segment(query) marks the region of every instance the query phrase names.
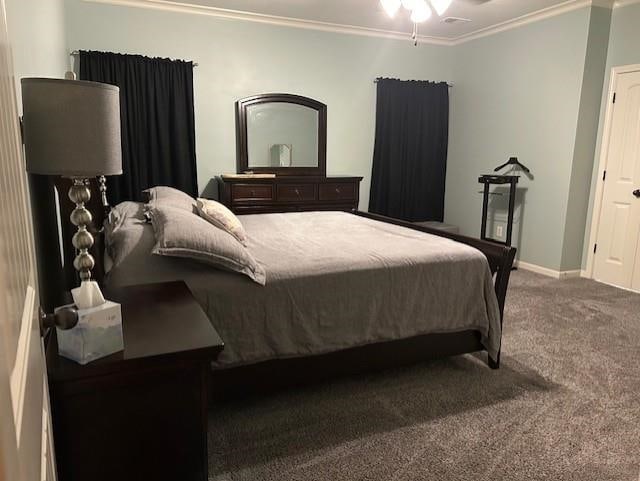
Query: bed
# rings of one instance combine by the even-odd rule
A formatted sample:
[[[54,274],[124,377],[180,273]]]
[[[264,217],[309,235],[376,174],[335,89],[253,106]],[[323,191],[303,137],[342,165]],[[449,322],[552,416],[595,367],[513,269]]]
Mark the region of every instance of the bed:
[[[248,357],[232,345],[233,333],[227,332],[223,337],[227,343],[225,356],[213,371],[214,385],[225,391],[269,390],[280,386],[387,368],[467,353],[491,353],[487,358],[488,365],[497,370],[500,362],[500,332],[494,328],[492,345],[488,343],[489,328],[479,326],[477,320],[469,319],[466,325],[455,325],[455,329],[419,329],[414,325],[410,332],[407,324],[415,315],[417,305],[410,309],[392,311],[386,318],[390,323],[397,320],[398,330],[389,325],[387,331],[362,330],[366,336],[352,342],[318,348],[318,343],[300,347],[298,351],[263,351]],[[269,274],[265,286],[254,285],[247,279],[181,259],[161,259],[149,254],[150,226],[146,225],[146,241],[138,246],[143,264],[147,261],[156,264],[153,272],[137,271],[132,257],[126,265],[116,266],[106,278],[100,268],[104,251],[104,237],[98,229],[92,228],[96,241],[92,253],[97,259],[94,277],[98,281],[123,285],[144,282],[185,279],[206,312],[212,317],[216,309],[238,310],[251,295],[254,307],[269,290]],[[475,296],[485,303],[492,301],[486,288],[490,287],[497,307],[497,324],[494,309],[493,324],[502,327],[504,304],[516,249],[506,246],[363,212],[340,213],[341,218],[328,221],[333,236],[338,230],[348,237],[347,219],[372,222],[381,229],[399,228],[402,236],[419,235],[432,240],[453,241],[458,245],[472,247],[474,265],[481,266],[482,278],[478,272],[471,275],[463,265],[444,256],[436,262],[446,274],[449,265],[457,264],[457,277],[474,278],[477,286],[474,295],[464,288],[452,286],[447,294]],[[46,310],[67,300],[59,295],[77,284],[72,262],[75,255],[71,241],[74,229],[70,223],[62,223],[64,270],[60,278],[60,250],[47,240],[58,236],[56,224],[37,221],[39,242],[36,247],[41,281],[41,298],[51,300]],[[364,272],[350,272],[333,275],[343,286],[339,291],[342,307],[362,303],[362,287],[354,276],[368,277]],[[340,318],[330,312],[335,303],[328,288],[321,289],[323,282],[331,285],[330,276],[321,276],[322,282],[307,280],[309,287],[307,297],[325,300],[325,322],[339,324]],[[33,190],[37,195],[32,204],[39,219],[49,219],[54,199],[52,182],[48,188],[39,185]],[[300,220],[304,217],[294,213],[275,216],[264,214],[240,217],[250,231],[261,222],[280,218]],[[109,209],[103,211],[100,196],[95,196],[89,204],[96,226],[101,225]],[[342,252],[342,262],[348,266],[360,252],[367,249],[366,242],[354,242],[349,250]],[[264,249],[255,255],[268,263],[268,255],[276,259],[277,243],[265,246],[249,246],[248,249]],[[211,291],[218,289],[221,294],[206,293],[198,278],[219,279],[226,286],[223,290],[210,282]],[[63,201],[60,205],[62,218],[67,218],[74,205]],[[409,247],[395,243],[388,249],[397,251],[397,255],[408,254]],[[58,191],[65,192],[68,188],[68,179],[58,179],[55,184]],[[442,300],[437,297],[429,301],[435,304],[422,303],[422,309],[436,311],[435,303]],[[274,317],[267,312],[259,317],[268,325]],[[185,268],[196,276],[187,280],[179,270]],[[416,285],[415,297],[429,290]],[[315,258],[305,246],[303,258]],[[247,293],[241,294],[230,287],[236,284]],[[92,180],[94,193],[99,190],[96,182]],[[218,320],[213,318],[214,325],[222,331]],[[373,276],[386,280],[379,272]],[[358,320],[362,328],[366,319]],[[396,288],[401,284],[390,282]],[[448,304],[456,307],[457,301]]]
[[[489,367],[499,368],[503,310],[515,249],[364,212],[330,212],[240,215],[250,239],[247,248],[265,268],[268,277],[263,287],[242,276],[184,259],[160,257],[150,253],[154,240],[152,227],[140,218],[129,218],[125,243],[114,248],[126,250],[126,261],[117,262],[105,277],[98,269],[94,274],[100,282],[116,286],[181,279],[185,281],[225,341],[225,351],[213,368],[214,385],[223,392],[265,390],[276,387],[473,352],[486,352]],[[97,244],[93,254],[100,258],[105,245],[96,229]],[[93,205],[96,224],[101,223],[102,213]],[[62,238],[69,239],[73,230],[67,229]],[[67,279],[73,277],[67,262]],[[72,258],[73,250],[64,256]]]

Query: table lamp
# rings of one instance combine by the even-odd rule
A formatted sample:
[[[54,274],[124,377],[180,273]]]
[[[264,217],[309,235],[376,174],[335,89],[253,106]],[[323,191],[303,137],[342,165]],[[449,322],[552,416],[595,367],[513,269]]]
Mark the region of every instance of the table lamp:
[[[44,321],[52,317],[58,329],[58,348],[61,355],[82,364],[95,360],[123,349],[122,322],[120,305],[104,299],[97,283],[90,280],[95,262],[89,251],[94,242],[93,236],[87,229],[93,217],[85,205],[92,198],[88,178],[122,174],[122,163],[119,88],[107,84],[66,79],[22,78],[23,130],[27,171],[35,174],[60,176],[73,179],[68,195],[75,206],[69,219],[78,228],[71,241],[78,252],[73,263],[81,280],[80,286],[71,290],[75,305],[57,307],[55,314],[43,317]]]
[[[119,87],[93,82],[62,79],[38,78],[22,78],[23,128],[27,171],[34,174],[53,175],[71,178],[73,182],[68,194],[70,199],[76,206],[70,217],[77,230],[73,237],[73,245],[78,250],[73,264],[82,281],[90,281],[95,262],[89,251],[95,240],[87,228],[93,217],[85,205],[92,197],[87,178],[92,177],[122,174]]]

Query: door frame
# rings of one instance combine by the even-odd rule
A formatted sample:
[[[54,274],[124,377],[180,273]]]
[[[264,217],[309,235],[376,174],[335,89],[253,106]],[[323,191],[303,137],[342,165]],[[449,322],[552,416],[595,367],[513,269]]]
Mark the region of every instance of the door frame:
[[[633,65],[617,66],[612,68],[607,96],[605,117],[600,152],[598,158],[597,180],[592,214],[590,224],[590,230],[585,273],[584,277],[594,279],[595,258],[594,247],[597,242],[600,224],[605,181],[604,183],[603,179],[604,173],[607,168],[607,155],[610,145],[614,106],[613,97],[616,91],[619,77],[622,74],[640,72],[640,64],[631,64]]]

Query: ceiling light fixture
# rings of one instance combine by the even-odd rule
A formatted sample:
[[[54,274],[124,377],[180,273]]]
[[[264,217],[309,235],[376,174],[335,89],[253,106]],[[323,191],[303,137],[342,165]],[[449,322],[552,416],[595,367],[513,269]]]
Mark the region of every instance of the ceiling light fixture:
[[[381,3],[384,9],[389,16],[389,17],[393,18],[401,6],[401,0],[381,0]]]
[[[418,0],[415,4],[410,17],[411,21],[415,23],[420,23],[424,22],[430,18],[432,14],[430,7],[427,5],[426,0]]]
[[[452,0],[430,0],[432,5],[438,16],[442,16],[448,9],[452,3]]]
[[[413,23],[413,29],[412,38],[414,41],[414,45],[417,45],[418,28],[418,24],[427,21],[432,15],[432,8],[441,18],[451,5],[453,0],[380,0],[382,7],[392,19],[396,14],[401,6],[410,11],[410,18]]]

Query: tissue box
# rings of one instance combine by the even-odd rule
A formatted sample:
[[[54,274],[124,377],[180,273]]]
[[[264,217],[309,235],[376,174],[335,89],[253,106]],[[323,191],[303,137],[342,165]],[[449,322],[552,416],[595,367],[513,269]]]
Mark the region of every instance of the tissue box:
[[[57,329],[58,349],[59,354],[78,363],[83,365],[95,360],[109,355],[124,349],[123,338],[121,308],[120,304],[111,301],[107,301],[102,305],[86,309],[78,309],[79,320],[74,328],[67,330]]]

